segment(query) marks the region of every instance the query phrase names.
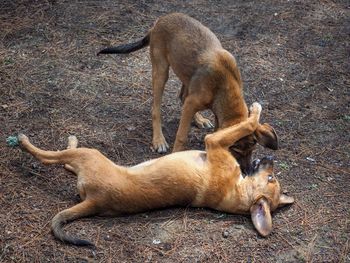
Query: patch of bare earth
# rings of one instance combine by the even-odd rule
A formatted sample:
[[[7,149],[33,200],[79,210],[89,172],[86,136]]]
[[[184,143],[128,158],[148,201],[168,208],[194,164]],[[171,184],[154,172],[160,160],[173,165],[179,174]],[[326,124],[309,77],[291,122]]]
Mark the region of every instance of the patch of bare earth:
[[[256,1],[121,1],[5,0],[0,3],[0,262],[7,262],[211,262],[349,262],[349,199],[349,140],[350,105],[349,86],[349,3],[345,1],[286,1],[278,0]],[[272,124],[280,137],[281,149],[273,153],[259,147],[255,156],[276,155],[278,176],[283,188],[296,199],[296,203],[273,214],[274,232],[267,238],[259,238],[248,217],[224,214],[204,209],[175,208],[117,218],[88,218],[68,224],[65,230],[95,242],[97,251],[65,245],[54,239],[50,232],[50,221],[56,213],[78,202],[75,177],[58,166],[44,166],[19,149],[7,147],[5,140],[9,135],[25,132],[37,145],[47,149],[63,149],[69,134],[75,134],[82,145],[99,149],[117,163],[130,165],[158,156],[150,150],[151,134],[151,67],[147,48],[126,56],[96,56],[97,51],[105,46],[131,41],[143,36],[158,17],[173,11],[185,13],[199,20],[217,34],[224,47],[236,56],[243,76],[245,97],[248,105],[257,100],[263,104],[263,120]],[[173,144],[180,115],[180,105],[177,95],[181,84],[173,74],[167,84],[162,109],[165,137]],[[192,127],[188,148],[203,149],[203,136],[209,132]]]

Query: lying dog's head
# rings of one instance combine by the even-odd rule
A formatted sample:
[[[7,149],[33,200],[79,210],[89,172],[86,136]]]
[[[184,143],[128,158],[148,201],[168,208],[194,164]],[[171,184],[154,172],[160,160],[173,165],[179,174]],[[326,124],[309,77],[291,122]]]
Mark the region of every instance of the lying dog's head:
[[[240,165],[241,170],[243,174],[250,175],[252,172],[251,160],[252,158],[252,153],[255,148],[257,143],[263,146],[274,150],[278,150],[278,138],[276,133],[272,126],[266,123],[264,124],[259,124],[258,127],[254,133],[243,138],[238,141],[232,146],[230,147],[230,151],[236,159]]]
[[[272,223],[271,212],[275,210],[278,207],[293,203],[294,199],[283,194],[282,195],[280,185],[274,175],[273,158],[271,157],[266,157],[260,160],[255,160],[252,165],[252,174],[244,178],[249,186],[248,194],[251,200],[250,212],[253,223],[255,227],[262,236],[266,236],[272,231]]]

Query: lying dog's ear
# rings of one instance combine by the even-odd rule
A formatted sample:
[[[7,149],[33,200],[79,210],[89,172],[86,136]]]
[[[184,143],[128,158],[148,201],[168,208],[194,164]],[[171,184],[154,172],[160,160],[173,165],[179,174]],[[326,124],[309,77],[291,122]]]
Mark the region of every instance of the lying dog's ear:
[[[272,231],[272,220],[270,211],[270,207],[266,199],[264,198],[260,198],[250,209],[252,222],[259,233],[261,235],[265,237]]]
[[[285,194],[281,194],[280,196],[279,203],[278,207],[281,207],[285,205],[294,203],[294,198],[286,195]]]
[[[273,127],[266,123],[262,124],[259,124],[254,134],[256,138],[258,143],[263,146],[271,149],[276,150],[278,149],[278,137]]]

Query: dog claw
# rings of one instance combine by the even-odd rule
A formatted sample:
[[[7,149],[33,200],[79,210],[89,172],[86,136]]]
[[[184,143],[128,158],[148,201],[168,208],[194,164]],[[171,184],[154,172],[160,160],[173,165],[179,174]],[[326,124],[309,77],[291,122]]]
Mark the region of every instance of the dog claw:
[[[153,143],[153,151],[155,151],[159,153],[166,153],[169,148],[169,146],[165,140],[163,142],[155,143]]]
[[[213,128],[213,124],[208,120],[208,121],[203,123],[203,128]]]
[[[208,128],[214,128],[214,125],[209,121],[208,120],[207,127]]]
[[[206,119],[203,121],[199,121],[201,122],[197,121],[195,122],[197,127],[203,129],[207,129],[214,128],[214,126],[211,122],[211,121]]]
[[[167,151],[164,146],[162,146],[158,148],[157,152],[160,153],[166,153]]]

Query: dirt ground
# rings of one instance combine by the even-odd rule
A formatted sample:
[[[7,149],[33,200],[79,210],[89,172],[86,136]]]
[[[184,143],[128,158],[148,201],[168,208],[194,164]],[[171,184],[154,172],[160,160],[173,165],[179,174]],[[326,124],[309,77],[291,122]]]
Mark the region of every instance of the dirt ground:
[[[350,9],[348,1],[267,0],[263,1],[203,1],[123,1],[2,0],[0,6],[0,262],[345,262],[349,262],[350,213],[349,175],[350,79],[349,55]],[[116,218],[95,217],[76,221],[66,226],[68,232],[92,241],[97,245],[96,251],[65,245],[54,239],[50,231],[50,221],[56,213],[78,202],[75,177],[60,166],[44,166],[18,148],[11,148],[6,145],[6,138],[19,132],[27,134],[34,143],[46,149],[64,149],[68,135],[73,134],[77,136],[82,146],[97,148],[119,164],[130,165],[159,156],[151,151],[151,69],[148,48],[129,55],[109,55],[97,57],[95,53],[104,47],[134,40],[143,36],[158,17],[174,11],[185,13],[197,19],[210,28],[222,42],[224,47],[235,55],[242,73],[245,97],[248,104],[258,100],[263,106],[263,120],[274,126],[280,138],[280,150],[273,152],[259,147],[254,154],[259,157],[269,154],[276,156],[276,172],[284,190],[296,199],[296,204],[273,213],[274,230],[268,238],[260,238],[254,229],[249,217],[225,214],[205,209],[175,208]],[[180,115],[180,104],[177,97],[181,84],[172,73],[167,85],[162,108],[164,130],[167,141],[173,144]],[[203,138],[210,130],[201,130],[193,126],[189,137],[189,149],[203,149]]]

